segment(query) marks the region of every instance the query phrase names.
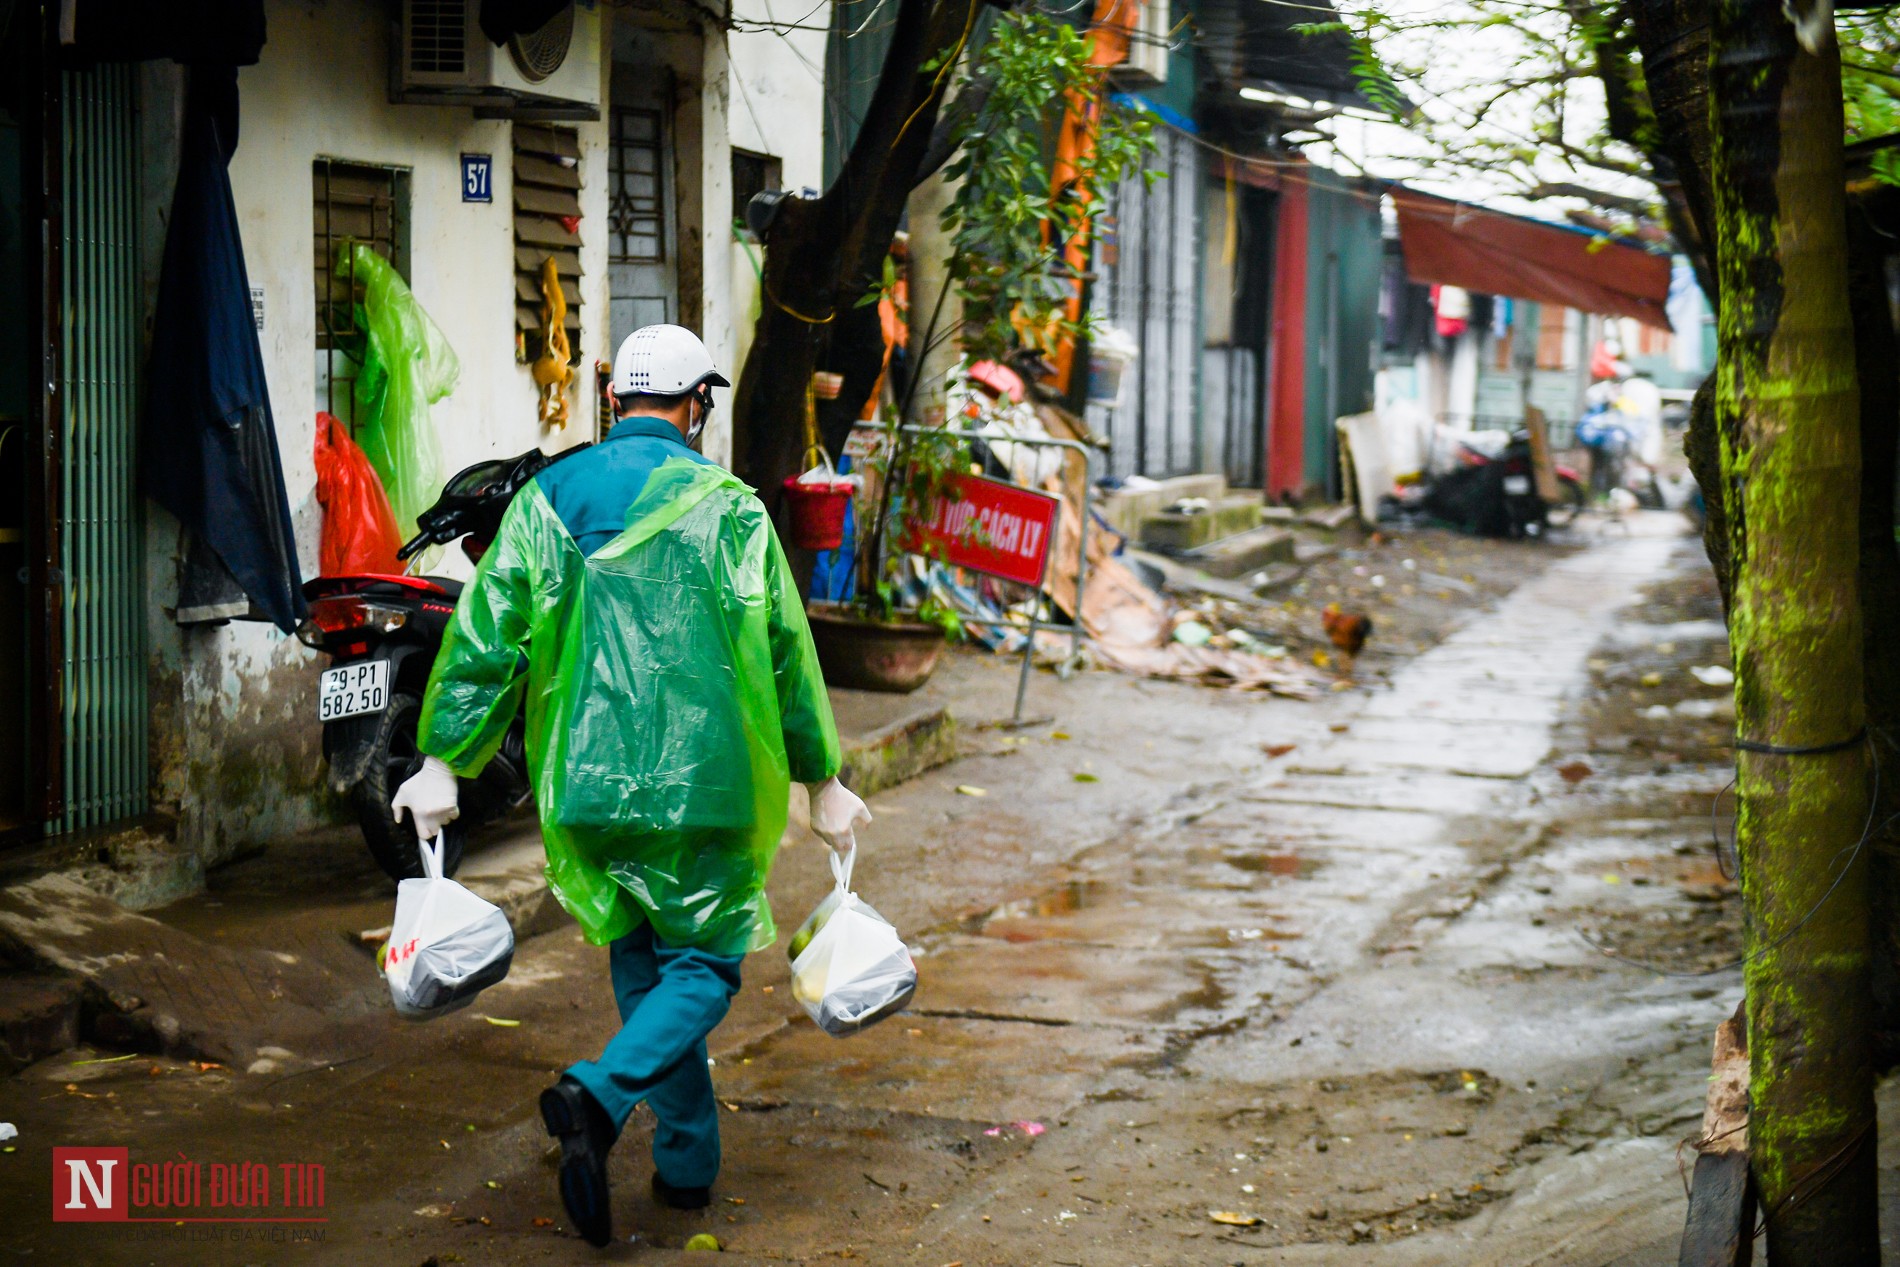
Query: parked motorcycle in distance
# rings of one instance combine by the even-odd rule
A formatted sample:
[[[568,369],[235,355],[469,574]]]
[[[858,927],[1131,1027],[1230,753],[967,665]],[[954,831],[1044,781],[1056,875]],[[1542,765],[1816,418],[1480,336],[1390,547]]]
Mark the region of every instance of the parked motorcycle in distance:
[[[333,658],[319,679],[318,712],[331,787],[349,799],[372,857],[391,879],[415,878],[424,874],[412,825],[396,822],[389,802],[403,781],[422,765],[416,736],[424,690],[463,585],[450,577],[406,575],[320,576],[303,586],[311,614],[296,632],[301,642]],[[465,555],[477,562],[493,539],[513,495],[539,471],[558,459],[535,449],[512,458],[487,461],[466,468],[448,481],[436,503],[418,518],[418,533],[401,548],[398,557],[407,562],[428,547],[460,540]],[[522,805],[531,794],[522,718],[517,715],[497,752],[478,778],[461,782],[461,831],[443,835],[443,873],[455,873],[469,831]]]
[[[1521,429],[1508,433],[1476,432],[1460,441],[1457,466],[1411,493],[1401,504],[1403,509],[1477,535],[1510,538],[1539,537],[1550,527],[1563,527],[1571,523],[1587,504],[1587,491],[1577,471],[1560,464],[1555,469],[1561,497],[1549,504],[1537,492],[1529,433]],[[1501,441],[1478,438],[1501,436]]]

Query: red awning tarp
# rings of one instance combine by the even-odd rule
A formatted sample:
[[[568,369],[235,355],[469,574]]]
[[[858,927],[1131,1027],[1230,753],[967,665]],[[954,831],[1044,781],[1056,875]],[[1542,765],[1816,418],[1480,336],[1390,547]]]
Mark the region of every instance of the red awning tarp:
[[[1407,273],[1414,283],[1457,286],[1474,292],[1565,306],[1592,313],[1630,317],[1660,329],[1669,329],[1665,308],[1671,273],[1670,259],[1593,234],[1510,215],[1396,186],[1392,190]]]

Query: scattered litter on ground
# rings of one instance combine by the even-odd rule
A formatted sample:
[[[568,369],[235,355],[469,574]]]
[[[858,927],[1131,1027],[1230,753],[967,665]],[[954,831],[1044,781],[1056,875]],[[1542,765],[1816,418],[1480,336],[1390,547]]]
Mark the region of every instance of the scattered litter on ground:
[[[1565,782],[1574,785],[1590,777],[1595,772],[1586,762],[1576,761],[1557,767],[1557,772]]]
[[[1077,772],[1072,775],[1073,781],[1079,783],[1095,783],[1099,781],[1098,776],[1092,773],[1084,772]]]
[[[1710,665],[1706,666],[1692,666],[1689,671],[1698,682],[1705,686],[1728,686],[1734,683],[1734,673],[1726,667],[1719,665]]]
[[[1277,758],[1283,756],[1295,750],[1297,745],[1289,743],[1279,743],[1275,744],[1265,744],[1261,745],[1262,750],[1268,758]]]
[[[685,1244],[684,1249],[688,1251],[711,1251],[716,1252],[723,1251],[723,1246],[716,1237],[709,1233],[699,1233],[690,1238]]]
[[[0,1122],[0,1143],[18,1138],[19,1132],[16,1126],[10,1122]]]
[[[983,797],[988,795],[987,789],[967,784],[955,786],[955,791],[959,794],[974,797]]]
[[[1018,1120],[1007,1124],[991,1127],[984,1131],[985,1137],[1000,1137],[1008,1130],[1015,1130],[1030,1138],[1034,1138],[1046,1132],[1046,1126],[1040,1122],[1025,1120]]]
[[[1263,1220],[1256,1216],[1228,1211],[1210,1210],[1208,1216],[1214,1223],[1237,1227],[1256,1227],[1262,1224]]]
[[[509,1028],[519,1027],[522,1022],[517,1019],[509,1019],[485,1015],[482,1018],[489,1024],[495,1026]]]
[[[1176,642],[1192,647],[1198,647],[1207,645],[1214,633],[1205,625],[1197,621],[1190,619],[1181,622],[1174,627],[1173,636]]]

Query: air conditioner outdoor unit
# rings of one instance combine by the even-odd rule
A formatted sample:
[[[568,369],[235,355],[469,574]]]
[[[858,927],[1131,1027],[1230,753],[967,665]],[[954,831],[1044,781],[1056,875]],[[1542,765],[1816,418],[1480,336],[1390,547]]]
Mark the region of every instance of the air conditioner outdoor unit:
[[[1170,21],[1170,0],[1123,0],[1127,4],[1140,3],[1139,13],[1132,25],[1127,61],[1115,68],[1118,78],[1137,83],[1165,84],[1168,76]]]
[[[601,104],[601,16],[595,0],[575,0],[537,31],[513,37],[499,48],[483,36],[478,19],[482,0],[401,0],[397,37],[392,39],[391,99],[397,103],[471,106],[484,115],[542,119],[599,119]]]

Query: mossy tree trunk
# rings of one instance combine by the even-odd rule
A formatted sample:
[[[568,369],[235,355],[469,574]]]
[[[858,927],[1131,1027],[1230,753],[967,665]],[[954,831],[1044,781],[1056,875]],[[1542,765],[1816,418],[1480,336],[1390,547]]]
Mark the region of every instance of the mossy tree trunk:
[[[1858,842],[1869,812],[1865,746],[1856,742],[1865,721],[1859,582],[1861,465],[1858,383],[1849,307],[1839,62],[1830,30],[1804,50],[1777,0],[1715,0],[1710,29],[1713,205],[1718,277],[1720,349],[1714,394],[1732,582],[1729,629],[1736,670],[1737,731],[1745,741],[1785,748],[1837,748],[1803,755],[1738,752],[1738,824],[1749,959],[1745,970],[1751,1067],[1751,1162],[1767,1219],[1770,1263],[1851,1267],[1880,1262],[1875,1187],[1866,863]]]

